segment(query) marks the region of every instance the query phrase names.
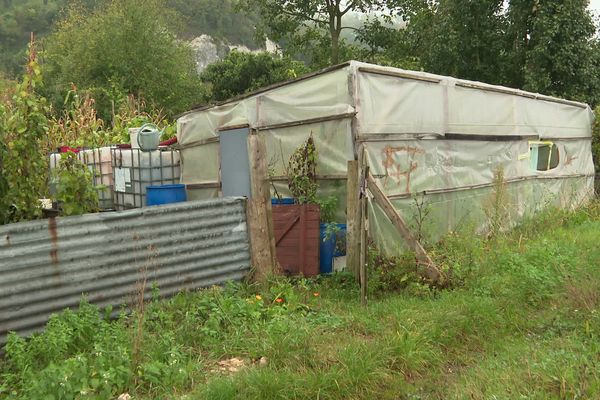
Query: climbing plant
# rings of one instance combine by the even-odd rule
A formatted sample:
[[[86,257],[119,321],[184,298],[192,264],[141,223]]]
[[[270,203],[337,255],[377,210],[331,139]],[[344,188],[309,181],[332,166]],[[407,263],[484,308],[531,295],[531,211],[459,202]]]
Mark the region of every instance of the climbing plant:
[[[53,177],[57,183],[57,190],[54,198],[59,204],[59,208],[64,216],[75,215],[98,211],[98,194],[97,189],[92,184],[93,177],[91,172],[86,165],[81,162],[75,153],[71,152],[66,152],[61,155],[61,159]]]
[[[316,172],[317,152],[313,138],[311,133],[306,142],[296,149],[290,158],[287,169],[288,185],[291,192],[296,201],[301,204],[315,203],[318,186],[316,178]]]
[[[2,107],[0,114],[0,132],[2,145],[0,147],[0,173],[3,182],[0,182],[0,223],[5,223],[33,219],[41,217],[41,209],[39,205],[39,199],[45,197],[47,189],[47,164],[43,151],[49,126],[47,115],[48,109],[46,100],[37,94],[36,90],[41,86],[41,71],[36,59],[35,47],[32,43],[26,70],[21,82],[16,85],[15,92],[10,102]]]

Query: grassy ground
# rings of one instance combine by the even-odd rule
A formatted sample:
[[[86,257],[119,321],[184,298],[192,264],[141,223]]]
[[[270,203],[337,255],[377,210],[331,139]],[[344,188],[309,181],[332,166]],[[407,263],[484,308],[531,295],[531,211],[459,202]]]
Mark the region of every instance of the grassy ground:
[[[45,333],[27,342],[12,336],[0,374],[0,398],[61,399],[89,398],[108,399],[127,392],[135,399],[570,399],[600,398],[600,246],[600,219],[595,208],[568,214],[552,211],[504,236],[483,240],[468,234],[451,234],[433,250],[437,261],[446,268],[449,276],[448,288],[434,290],[418,282],[408,262],[392,262],[373,255],[369,307],[360,307],[354,281],[345,274],[315,281],[273,281],[267,288],[247,285],[180,295],[168,301],[156,301],[139,308],[135,316],[122,316],[117,322],[99,318],[96,308],[85,304],[78,313],[66,312],[53,318]]]

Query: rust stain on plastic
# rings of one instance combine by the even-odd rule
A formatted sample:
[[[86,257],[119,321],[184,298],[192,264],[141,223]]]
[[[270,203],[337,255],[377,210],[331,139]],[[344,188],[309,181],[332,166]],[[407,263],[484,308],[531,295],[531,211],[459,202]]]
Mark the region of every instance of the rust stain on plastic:
[[[401,146],[395,147],[391,146],[387,146],[382,150],[383,156],[382,164],[385,170],[386,178],[384,182],[384,187],[387,186],[387,177],[392,177],[397,184],[400,184],[402,177],[406,177],[405,192],[410,192],[410,186],[411,174],[418,168],[418,163],[409,158],[408,165],[404,170],[399,161],[396,161],[395,157],[399,154],[406,153],[407,157],[411,158],[419,154],[424,154],[424,150],[411,146]]]
[[[572,165],[573,161],[579,157],[575,156],[569,155],[571,156],[568,156],[566,160],[565,165],[568,166]]]
[[[53,265],[56,266],[58,265],[58,257],[57,253],[58,249],[58,237],[56,219],[52,217],[48,219],[49,230],[51,239],[51,243],[52,247],[50,251],[50,255]]]

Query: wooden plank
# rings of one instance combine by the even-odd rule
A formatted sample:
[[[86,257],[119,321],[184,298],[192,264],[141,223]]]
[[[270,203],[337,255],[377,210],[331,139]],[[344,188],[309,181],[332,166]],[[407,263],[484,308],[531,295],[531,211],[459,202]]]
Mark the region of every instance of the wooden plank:
[[[192,189],[190,190],[199,189],[208,189],[215,188],[220,189],[221,187],[221,183],[217,181],[213,182],[209,182],[190,184],[186,184],[186,189]]]
[[[359,271],[360,293],[361,304],[366,305],[366,294],[367,290],[366,273],[367,252],[367,248],[366,244],[367,238],[366,234],[367,232],[366,227],[366,223],[365,219],[367,207],[366,206],[368,200],[364,197],[360,199],[361,216],[360,231],[360,256]]]
[[[217,131],[222,132],[220,131],[225,131],[238,129],[247,128],[249,127],[249,124],[245,123],[247,124],[240,124],[228,126],[222,126],[217,128]]]
[[[306,265],[306,256],[304,246],[305,248],[306,229],[307,231],[305,215],[306,217],[306,207],[300,206],[300,219],[299,223],[300,229],[300,239],[298,243],[298,250],[300,261],[301,270],[300,271],[303,275],[307,276]]]
[[[277,245],[283,238],[293,227],[299,220],[300,219],[300,215],[296,215],[288,221],[284,227],[280,230],[276,230],[275,233],[275,239]]]
[[[358,176],[357,186],[358,184],[357,195],[357,205],[354,220],[356,225],[354,230],[356,235],[354,239],[357,251],[353,273],[355,277],[356,281],[360,286],[360,278],[361,250],[362,214],[363,216],[360,200],[362,198],[364,186],[366,181],[364,171],[366,163],[365,152],[365,148],[364,144],[359,144],[358,149],[357,172]]]
[[[422,81],[433,83],[437,83],[441,82],[441,78],[430,76],[423,76],[409,73],[392,71],[388,70],[365,67],[360,67],[358,72],[362,72],[380,75],[395,77],[406,79]]]
[[[295,121],[277,124],[267,125],[262,125],[257,128],[260,132],[261,131],[286,128],[306,125],[339,120],[350,118],[353,118],[356,114],[356,112],[350,112],[352,113],[347,113],[330,116],[313,118],[309,119]]]
[[[185,149],[201,146],[220,142],[220,138],[218,136],[202,139],[195,141],[189,143],[185,145],[182,145],[178,144],[174,146],[175,148],[180,150]]]
[[[359,181],[358,160],[352,160],[347,163],[348,178],[347,179],[347,224],[346,243],[347,261],[346,265],[348,270],[357,276],[359,268],[360,241],[360,221],[357,220],[359,204]]]
[[[365,165],[363,168],[361,173],[362,177],[362,183],[360,203],[361,212],[360,233],[360,263],[359,267],[360,297],[362,305],[366,306],[367,302],[367,255],[368,247],[367,249],[368,229],[368,200],[366,193],[368,183],[365,178],[369,175],[369,166]]]
[[[441,278],[441,274],[421,244],[410,231],[405,221],[395,209],[393,205],[381,189],[376,181],[370,173],[367,177],[368,190],[372,193],[375,202],[379,205],[406,242],[411,250],[414,252],[420,265],[424,267],[423,271],[418,271],[427,279],[433,283],[439,282]]]
[[[317,174],[316,177],[317,180],[346,180],[347,176],[343,174]],[[277,176],[273,176],[269,177],[270,181],[279,182],[285,182],[289,181],[287,175],[275,175]]]
[[[273,229],[271,203],[268,176],[266,147],[264,138],[252,132],[248,137],[248,149],[250,156],[250,167],[251,189],[252,199],[249,200],[249,208],[248,221],[250,226],[252,263],[255,269],[255,279],[259,281],[263,281],[276,270],[275,245],[275,240]]]
[[[278,242],[278,246],[283,243],[287,243],[293,240],[298,241],[301,235],[299,230],[294,227]],[[311,240],[316,238],[318,243],[319,236],[319,231],[314,232],[313,229],[308,229],[304,236],[305,240],[313,241]],[[275,234],[278,238],[281,235],[282,231],[275,230]]]

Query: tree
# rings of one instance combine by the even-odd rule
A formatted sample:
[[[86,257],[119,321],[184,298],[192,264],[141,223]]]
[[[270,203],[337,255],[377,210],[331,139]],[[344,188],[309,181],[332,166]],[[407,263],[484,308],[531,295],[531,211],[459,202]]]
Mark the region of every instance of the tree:
[[[201,74],[202,81],[208,85],[209,94],[208,101],[222,101],[232,97],[252,91],[271,84],[292,79],[309,71],[303,63],[265,53],[256,54],[239,52],[234,50],[227,55],[224,59],[210,65]]]
[[[172,31],[171,21],[177,20],[177,16],[166,11],[162,0],[146,0],[141,3],[136,0],[113,0],[91,12],[79,7],[71,7],[65,19],[58,24],[56,32],[47,38],[43,66],[48,96],[52,98],[54,104],[62,104],[64,96],[74,84],[82,93],[91,92],[96,100],[99,115],[106,120],[110,120],[114,111],[131,94],[145,99],[149,107],[161,108],[170,116],[185,110],[199,102],[203,95],[203,89],[195,68],[195,64],[191,48],[186,44],[176,39]]]
[[[311,44],[319,43],[327,46],[329,55],[329,64],[338,64],[342,59],[340,53],[343,44],[340,38],[342,30],[350,28],[343,24],[345,16],[351,12],[373,13],[378,12],[390,12],[389,7],[394,1],[378,0],[353,0],[345,2],[341,0],[241,0],[241,8],[249,12],[258,12],[262,17],[262,28],[258,31],[277,41],[283,41],[294,53],[301,53],[300,49],[310,50]]]
[[[478,80],[491,83],[503,83],[502,73],[505,24],[505,18],[503,14],[503,0],[440,0],[429,14],[430,18],[419,20],[420,26],[411,27],[422,39],[415,50],[420,55],[423,66],[428,71],[457,77],[465,79]]]
[[[421,61],[425,38],[430,36],[428,30],[431,25],[433,10],[429,5],[427,0],[410,0],[403,3],[401,18],[384,18],[370,17],[357,31],[357,39],[361,46],[356,53],[355,57],[361,60],[382,65],[387,65],[401,68],[417,70],[423,69]]]
[[[49,2],[43,2],[39,0],[30,0],[10,1],[4,0],[3,3],[4,8],[0,17],[0,69],[11,77],[17,77],[22,72],[22,68],[26,61],[26,50],[31,31],[38,35],[44,35],[50,32],[52,24],[60,9],[67,0],[56,0]]]
[[[596,29],[589,11],[587,10],[588,0],[568,0],[543,2],[535,0],[512,0],[508,9],[510,47],[508,50],[511,55],[510,76],[512,85],[528,90],[580,100],[595,104],[599,101],[600,82],[597,76],[597,68],[600,64],[597,39],[595,39]]]

